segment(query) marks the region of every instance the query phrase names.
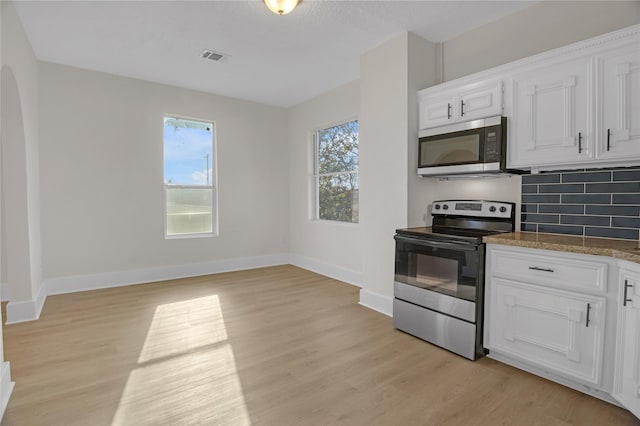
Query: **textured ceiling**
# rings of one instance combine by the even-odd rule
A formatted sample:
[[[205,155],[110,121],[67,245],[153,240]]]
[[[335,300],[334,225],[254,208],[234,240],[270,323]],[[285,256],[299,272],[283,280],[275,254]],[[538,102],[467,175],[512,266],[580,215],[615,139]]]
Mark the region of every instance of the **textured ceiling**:
[[[290,15],[279,16],[269,11],[261,1],[50,1],[16,1],[17,11],[38,59],[71,66],[125,76],[284,107],[294,105],[359,77],[359,57],[364,52],[404,31],[411,31],[434,42],[447,40],[472,29],[529,6],[535,2],[507,1],[339,1],[304,0]],[[205,48],[231,55],[229,59],[216,63],[198,57]]]

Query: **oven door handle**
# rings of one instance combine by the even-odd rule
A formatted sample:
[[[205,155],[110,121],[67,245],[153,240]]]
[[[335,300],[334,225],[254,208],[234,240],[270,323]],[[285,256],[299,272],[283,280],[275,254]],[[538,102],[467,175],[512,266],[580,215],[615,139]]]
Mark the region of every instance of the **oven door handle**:
[[[433,240],[429,240],[417,237],[413,237],[402,235],[395,235],[394,237],[396,241],[401,242],[405,242],[427,247],[446,248],[455,250],[474,251],[478,251],[478,245],[472,243],[466,242],[451,241],[446,242]]]

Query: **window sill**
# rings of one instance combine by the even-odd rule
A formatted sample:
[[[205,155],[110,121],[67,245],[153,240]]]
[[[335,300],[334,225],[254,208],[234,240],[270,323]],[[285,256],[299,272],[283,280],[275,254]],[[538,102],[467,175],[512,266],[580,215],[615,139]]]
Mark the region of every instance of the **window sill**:
[[[358,226],[360,222],[348,222],[331,220],[317,219],[311,219],[310,222],[315,223],[333,225],[352,227]]]
[[[216,233],[210,232],[208,233],[201,233],[183,234],[169,235],[165,235],[165,240],[181,239],[202,238],[216,237],[219,235]]]

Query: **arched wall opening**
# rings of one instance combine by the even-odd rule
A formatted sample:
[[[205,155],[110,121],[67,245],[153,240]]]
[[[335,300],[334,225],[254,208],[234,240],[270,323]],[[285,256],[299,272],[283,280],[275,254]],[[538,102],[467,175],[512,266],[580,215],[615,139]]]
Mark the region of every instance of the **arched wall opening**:
[[[7,306],[7,322],[11,323],[25,317],[33,316],[30,311],[36,311],[32,293],[31,254],[29,239],[29,219],[27,185],[27,161],[25,135],[21,101],[18,84],[11,67],[4,65],[0,71],[0,92],[2,93],[0,109],[0,154],[2,175],[0,181],[0,201],[2,205],[0,211],[1,234],[0,261],[0,277],[2,288],[2,299],[9,302]]]

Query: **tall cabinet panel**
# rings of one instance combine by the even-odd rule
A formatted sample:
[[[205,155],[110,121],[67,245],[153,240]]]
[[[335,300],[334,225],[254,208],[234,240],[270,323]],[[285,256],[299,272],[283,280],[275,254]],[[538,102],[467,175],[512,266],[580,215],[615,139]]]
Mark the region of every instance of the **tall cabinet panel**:
[[[640,265],[629,264],[620,270],[620,304],[618,312],[618,327],[616,353],[616,363],[613,396],[635,415],[640,418]]]
[[[550,65],[546,65],[541,69],[530,69],[513,77],[513,113],[510,149],[511,149],[511,167],[580,163],[593,157],[593,118],[589,106],[594,95],[592,82],[593,58],[585,57]]]
[[[629,157],[640,157],[640,48],[636,45],[632,45],[598,56],[598,84],[600,100],[597,105],[598,123],[597,133],[599,142],[597,146],[597,157],[603,159],[625,159]]]

